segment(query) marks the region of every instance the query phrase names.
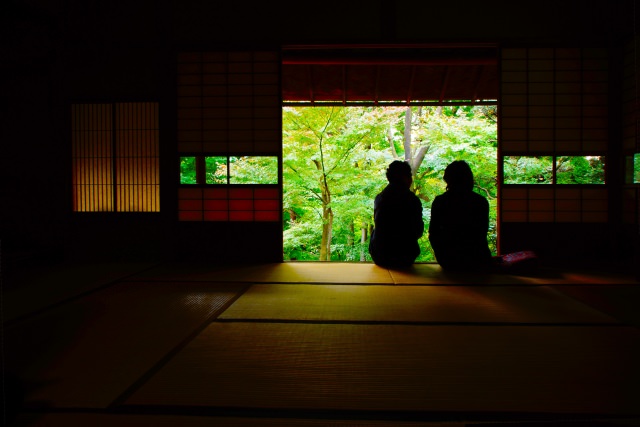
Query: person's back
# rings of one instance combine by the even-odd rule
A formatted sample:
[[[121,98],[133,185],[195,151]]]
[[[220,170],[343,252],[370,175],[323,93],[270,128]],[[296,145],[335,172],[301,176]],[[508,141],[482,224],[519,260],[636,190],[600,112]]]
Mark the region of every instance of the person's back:
[[[433,202],[429,232],[429,239],[438,263],[445,269],[458,269],[458,270],[483,268],[489,266],[491,259],[491,254],[487,244],[488,218],[489,205],[486,199],[474,192],[448,192],[436,197]]]
[[[369,251],[374,263],[381,266],[395,268],[404,268],[412,264],[420,253],[420,248],[418,242],[424,231],[424,223],[422,217],[422,204],[416,195],[410,190],[411,180],[411,168],[406,162],[394,161],[387,170],[387,176],[389,183],[382,192],[377,195],[374,201],[374,229],[371,236],[369,247]]]
[[[429,228],[429,239],[436,259],[444,270],[479,270],[491,268],[492,258],[487,239],[487,235],[489,224],[489,205],[486,199],[473,191],[473,175],[466,162],[456,161],[449,165],[445,173],[445,181],[447,181],[447,191],[435,198],[432,204]]]

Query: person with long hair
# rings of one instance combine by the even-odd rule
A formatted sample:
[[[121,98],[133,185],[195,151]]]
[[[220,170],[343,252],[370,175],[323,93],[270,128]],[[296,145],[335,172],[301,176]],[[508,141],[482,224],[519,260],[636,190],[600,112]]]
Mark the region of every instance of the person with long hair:
[[[500,255],[492,256],[488,243],[487,236],[489,229],[489,204],[486,198],[474,191],[474,175],[468,163],[463,160],[455,160],[445,168],[443,179],[446,183],[446,191],[434,198],[431,208],[431,217],[429,227],[429,239],[437,261],[444,271],[463,271],[501,273],[530,273],[536,270],[538,256],[534,251],[526,250]]]
[[[429,227],[429,239],[437,261],[444,270],[469,271],[486,271],[491,269],[495,263],[488,245],[487,235],[489,228],[489,204],[486,198],[473,191],[474,185],[474,176],[468,163],[463,160],[455,160],[446,167],[443,178],[446,183],[446,191],[434,198],[431,208],[431,217]]]

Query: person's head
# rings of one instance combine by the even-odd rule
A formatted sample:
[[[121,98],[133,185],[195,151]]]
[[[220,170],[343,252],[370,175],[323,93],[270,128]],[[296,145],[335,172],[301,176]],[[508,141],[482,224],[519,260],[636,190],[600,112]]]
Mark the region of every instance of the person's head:
[[[412,175],[411,166],[406,161],[394,160],[388,167],[386,171],[386,176],[389,183],[394,184],[404,184],[410,186],[412,181]]]
[[[470,191],[473,190],[474,182],[473,172],[467,162],[463,160],[457,160],[452,162],[446,167],[443,178],[447,185],[447,190],[451,190],[455,191],[460,190],[466,190]]]

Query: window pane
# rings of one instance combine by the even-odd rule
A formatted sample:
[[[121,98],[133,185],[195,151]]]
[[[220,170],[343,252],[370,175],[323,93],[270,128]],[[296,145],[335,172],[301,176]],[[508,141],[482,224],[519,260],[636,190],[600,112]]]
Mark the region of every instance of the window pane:
[[[551,156],[503,156],[504,178],[504,184],[552,184],[553,161]]]
[[[205,157],[205,179],[206,184],[227,184],[227,156],[212,156],[210,157]]]
[[[556,184],[605,184],[604,156],[559,156],[556,160]]]
[[[196,157],[180,157],[180,184],[197,184],[196,171]]]
[[[276,156],[244,156],[242,157],[230,157],[230,171],[229,182],[233,184],[278,184],[278,160]]]

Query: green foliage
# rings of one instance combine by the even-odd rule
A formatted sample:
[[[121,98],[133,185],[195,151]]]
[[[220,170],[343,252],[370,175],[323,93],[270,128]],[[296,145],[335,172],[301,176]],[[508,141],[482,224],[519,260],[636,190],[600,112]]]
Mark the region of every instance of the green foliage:
[[[304,221],[289,223],[287,227],[283,232],[283,248],[287,260],[299,260],[303,261],[314,260],[318,260],[320,253],[320,238],[321,236],[319,231],[321,224],[319,220],[314,221],[314,215],[310,215]]]
[[[373,225],[373,199],[387,184],[385,173],[387,165],[396,158],[413,160],[416,164],[413,189],[423,202],[423,216],[428,229],[431,202],[435,196],[445,191],[445,185],[442,179],[443,171],[452,160],[466,159],[474,170],[477,191],[489,199],[491,206],[491,229],[489,235],[490,247],[496,252],[496,182],[497,136],[495,121],[486,107],[465,106],[461,107],[411,107],[411,152],[404,152],[404,135],[406,107],[288,107],[283,109],[283,157],[284,259],[319,260],[322,231],[323,206],[327,208],[326,191],[331,194],[329,205],[333,214],[331,234],[331,260],[354,261],[371,260],[367,249],[369,234]],[[422,252],[417,261],[434,261],[426,230],[420,241]],[[415,159],[422,146],[426,152],[421,162]],[[362,243],[363,232],[366,238]]]
[[[604,158],[600,156],[561,156],[556,159],[556,183],[561,184],[605,184]]]
[[[274,156],[245,156],[241,157],[229,157],[230,173],[230,183],[235,184],[278,184],[278,159]]]
[[[553,156],[505,156],[504,161],[504,184],[552,184],[554,179],[553,174],[554,160]],[[555,160],[555,184],[605,184],[604,156],[558,156]]]
[[[551,184],[553,180],[553,160],[551,156],[505,156],[503,165],[504,167],[504,180],[505,184]]]
[[[196,184],[196,157],[180,157],[180,184]]]
[[[490,230],[488,237],[490,248],[496,254],[496,208],[497,188],[496,184],[497,152],[497,130],[495,124],[483,117],[480,108],[470,106],[457,108],[444,106],[440,115],[437,108],[424,109],[416,120],[416,127],[412,132],[417,143],[428,146],[429,150],[417,171],[414,181],[415,192],[425,202],[425,222],[428,228],[431,201],[447,189],[442,177],[446,166],[455,160],[466,160],[474,171],[475,191],[487,198],[490,203]],[[428,236],[426,232],[420,242],[421,254],[417,261],[431,261],[435,259],[428,241]]]
[[[218,156],[214,157],[207,156],[205,159],[205,180],[206,184],[227,184],[227,169],[228,169],[226,156]]]

